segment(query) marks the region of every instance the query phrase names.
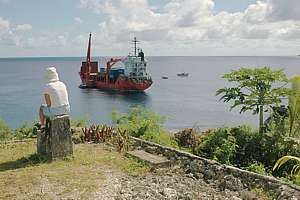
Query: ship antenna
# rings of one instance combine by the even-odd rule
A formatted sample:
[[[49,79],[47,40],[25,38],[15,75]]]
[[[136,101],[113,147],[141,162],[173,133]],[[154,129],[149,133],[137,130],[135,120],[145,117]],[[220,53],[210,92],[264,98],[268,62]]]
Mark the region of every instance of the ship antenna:
[[[139,42],[135,36],[133,41],[132,41],[134,45],[134,55],[136,58],[137,54],[137,45]]]

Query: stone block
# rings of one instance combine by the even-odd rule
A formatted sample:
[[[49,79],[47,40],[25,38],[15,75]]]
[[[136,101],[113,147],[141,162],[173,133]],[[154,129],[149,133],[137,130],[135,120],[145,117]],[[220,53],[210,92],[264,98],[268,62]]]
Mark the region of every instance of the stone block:
[[[74,153],[73,152],[72,135],[70,125],[70,119],[68,115],[65,115],[61,116],[57,116],[50,119],[47,119],[46,127],[44,131],[42,131],[38,132],[37,141],[37,150],[38,154],[42,156],[46,156],[50,159],[52,160],[54,159],[58,159],[70,156]]]
[[[170,166],[170,162],[167,158],[162,156],[156,155],[151,154],[143,150],[135,150],[127,153],[127,157],[128,156],[135,158],[148,164],[154,168],[162,167],[166,167]]]

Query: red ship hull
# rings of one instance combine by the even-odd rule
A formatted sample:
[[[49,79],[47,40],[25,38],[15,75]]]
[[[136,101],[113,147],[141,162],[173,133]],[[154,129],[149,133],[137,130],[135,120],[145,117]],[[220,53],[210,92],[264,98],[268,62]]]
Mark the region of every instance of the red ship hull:
[[[115,82],[108,82],[99,80],[98,81],[96,76],[94,80],[92,80],[86,81],[83,74],[81,74],[81,77],[83,84],[79,87],[84,88],[97,88],[102,90],[106,90],[125,91],[144,91],[149,88],[152,84],[152,80],[148,80],[138,81],[131,79],[128,78],[123,76],[119,76]]]
[[[120,77],[113,83],[108,83],[102,82],[100,81],[96,82],[96,88],[100,89],[109,90],[128,91],[143,91],[147,89],[152,85],[152,81],[149,80],[139,81],[132,80],[125,77]]]

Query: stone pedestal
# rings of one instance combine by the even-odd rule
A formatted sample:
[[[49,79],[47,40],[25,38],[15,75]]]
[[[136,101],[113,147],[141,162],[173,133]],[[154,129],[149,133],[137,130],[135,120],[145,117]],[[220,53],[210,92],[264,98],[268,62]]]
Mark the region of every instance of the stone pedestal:
[[[58,116],[47,120],[46,126],[45,130],[39,131],[37,137],[37,151],[39,155],[48,157],[50,160],[63,158],[69,156],[73,155],[72,135],[70,127],[70,119],[68,115],[64,115],[62,116]]]

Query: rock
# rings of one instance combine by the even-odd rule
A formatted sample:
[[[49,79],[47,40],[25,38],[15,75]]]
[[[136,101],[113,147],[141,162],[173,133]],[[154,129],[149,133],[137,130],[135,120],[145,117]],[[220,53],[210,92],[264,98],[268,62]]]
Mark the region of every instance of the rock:
[[[37,151],[39,155],[43,156],[47,156],[50,160],[64,158],[72,155],[73,153],[72,135],[70,127],[70,119],[68,115],[64,115],[62,116],[58,116],[51,119],[47,119],[47,125],[45,131],[40,131],[38,132],[37,143]]]
[[[168,199],[173,199],[177,198],[177,193],[175,189],[168,188],[164,188],[163,191],[163,195]]]
[[[258,199],[256,194],[253,192],[245,190],[244,190],[240,192],[240,195],[242,199],[247,200],[257,200]]]
[[[240,179],[236,178],[232,175],[227,175],[225,176],[224,177],[224,178],[220,180],[220,184],[219,185],[220,189],[224,190],[227,189],[231,190],[232,191],[242,191],[243,189],[243,185]]]

